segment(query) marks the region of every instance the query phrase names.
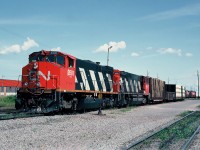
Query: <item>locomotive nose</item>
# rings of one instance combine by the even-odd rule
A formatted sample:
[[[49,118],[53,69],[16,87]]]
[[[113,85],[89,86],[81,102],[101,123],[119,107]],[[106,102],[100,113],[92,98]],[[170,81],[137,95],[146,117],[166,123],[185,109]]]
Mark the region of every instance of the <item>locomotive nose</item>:
[[[35,63],[31,64],[29,68],[30,68],[28,74],[29,78],[29,82],[28,82],[27,86],[32,89],[33,88],[41,87],[40,86],[40,80],[38,74],[38,68],[39,70],[38,63],[37,62],[33,62]]]

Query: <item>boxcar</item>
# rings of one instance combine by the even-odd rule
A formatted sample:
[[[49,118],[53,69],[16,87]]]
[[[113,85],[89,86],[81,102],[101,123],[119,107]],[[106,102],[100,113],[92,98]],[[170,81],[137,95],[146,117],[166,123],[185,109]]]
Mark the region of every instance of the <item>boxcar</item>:
[[[185,97],[186,92],[185,91],[185,87],[181,86],[182,85],[170,84],[166,84],[165,87],[165,100],[168,101],[183,100]]]

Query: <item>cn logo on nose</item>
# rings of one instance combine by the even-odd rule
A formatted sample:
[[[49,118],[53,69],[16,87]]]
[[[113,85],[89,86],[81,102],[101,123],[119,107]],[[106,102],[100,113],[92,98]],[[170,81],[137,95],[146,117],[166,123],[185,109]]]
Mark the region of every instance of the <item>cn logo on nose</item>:
[[[38,71],[38,75],[40,75],[45,79],[43,80],[49,81],[50,79],[50,71],[48,71],[47,77],[40,71]]]

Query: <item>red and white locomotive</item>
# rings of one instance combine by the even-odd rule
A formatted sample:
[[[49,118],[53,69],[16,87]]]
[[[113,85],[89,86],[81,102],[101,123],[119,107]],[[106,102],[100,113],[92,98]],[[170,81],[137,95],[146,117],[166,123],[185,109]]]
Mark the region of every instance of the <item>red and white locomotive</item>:
[[[93,109],[101,107],[115,107],[113,106],[121,107],[129,105],[150,103],[154,101],[161,101],[165,99],[165,82],[161,80],[157,79],[133,74],[115,69],[113,67],[100,65],[100,63],[87,60],[82,60],[68,54],[56,51],[49,51],[44,50],[37,52],[35,52],[29,55],[29,62],[26,66],[22,68],[22,87],[18,90],[16,104],[16,109],[23,109],[30,110],[32,109],[46,113],[54,111],[58,111],[64,109],[78,110],[85,109]]]

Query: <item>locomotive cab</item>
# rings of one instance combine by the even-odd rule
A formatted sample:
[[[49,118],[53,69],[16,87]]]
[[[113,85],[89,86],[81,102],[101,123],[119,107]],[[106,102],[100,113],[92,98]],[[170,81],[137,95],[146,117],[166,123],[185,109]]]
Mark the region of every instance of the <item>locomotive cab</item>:
[[[22,70],[22,84],[24,89],[30,89],[34,90],[39,89],[43,89],[48,90],[52,89],[69,90],[74,90],[75,88],[75,83],[74,85],[75,77],[75,58],[72,56],[63,54],[63,53],[52,51],[46,51],[42,50],[44,51],[36,52],[32,53],[29,57],[29,64],[25,66]]]

